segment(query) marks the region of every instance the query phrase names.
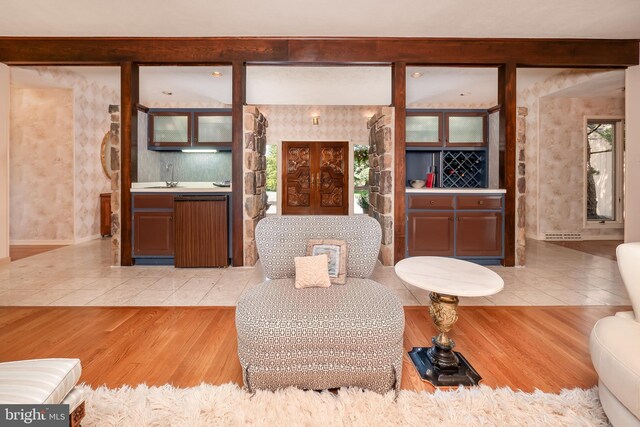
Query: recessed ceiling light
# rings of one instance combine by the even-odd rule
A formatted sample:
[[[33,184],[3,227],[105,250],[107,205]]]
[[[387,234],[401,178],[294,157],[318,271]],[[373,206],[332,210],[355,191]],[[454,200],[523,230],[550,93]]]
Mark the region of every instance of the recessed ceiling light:
[[[218,78],[222,76],[223,75],[222,72],[218,71],[215,71],[211,73],[212,76],[216,78]]]
[[[411,72],[411,77],[415,78],[419,78],[424,75],[422,74],[424,73],[418,72],[413,72],[412,74]]]
[[[162,91],[161,93],[168,96],[171,96],[173,93],[169,91]]]

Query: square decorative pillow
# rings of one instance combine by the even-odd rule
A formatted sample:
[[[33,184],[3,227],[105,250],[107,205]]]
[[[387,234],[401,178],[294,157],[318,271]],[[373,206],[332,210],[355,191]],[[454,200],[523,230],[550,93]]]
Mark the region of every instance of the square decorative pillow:
[[[322,254],[317,256],[297,257],[294,258],[296,274],[295,281],[295,288],[299,289],[311,287],[330,287],[331,283],[328,272],[328,258],[326,254]]]
[[[343,240],[319,239],[310,239],[307,244],[307,255],[313,256],[322,254],[326,254],[328,258],[328,272],[332,284],[346,284],[347,253],[347,243]]]

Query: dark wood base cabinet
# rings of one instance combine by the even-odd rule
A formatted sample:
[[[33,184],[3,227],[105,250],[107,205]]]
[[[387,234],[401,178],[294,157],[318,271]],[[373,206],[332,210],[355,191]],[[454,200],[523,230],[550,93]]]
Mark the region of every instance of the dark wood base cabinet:
[[[174,256],[174,196],[162,194],[137,194],[133,196],[133,258],[140,257],[171,258]]]
[[[164,193],[137,193],[132,196],[133,208],[133,248],[132,255],[137,265],[174,265],[178,267],[228,267],[230,255],[229,244],[230,225],[228,195],[205,193],[206,194]]]
[[[409,246],[408,251],[410,256],[454,256],[454,212],[410,212],[408,215],[408,242]]]
[[[100,196],[100,233],[102,237],[111,236],[111,193],[101,193]]]
[[[459,194],[452,193],[442,194],[411,194],[407,194],[407,256],[450,256],[475,260],[488,263],[496,263],[503,258],[503,198],[501,194],[489,195]]]

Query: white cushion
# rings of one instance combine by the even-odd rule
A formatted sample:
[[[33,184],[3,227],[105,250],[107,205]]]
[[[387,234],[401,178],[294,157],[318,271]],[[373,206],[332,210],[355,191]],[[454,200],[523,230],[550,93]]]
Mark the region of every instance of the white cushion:
[[[590,348],[592,360],[600,380],[619,401],[636,417],[640,418],[640,356],[640,323],[621,316],[609,316],[598,321],[591,332],[590,341]]]
[[[81,374],[81,364],[79,359],[37,359],[30,360],[0,363],[0,404],[60,404],[77,384]]]
[[[64,404],[68,404],[70,413],[71,413],[83,402],[84,398],[84,394],[82,390],[76,387],[71,390],[65,397],[61,403]]]

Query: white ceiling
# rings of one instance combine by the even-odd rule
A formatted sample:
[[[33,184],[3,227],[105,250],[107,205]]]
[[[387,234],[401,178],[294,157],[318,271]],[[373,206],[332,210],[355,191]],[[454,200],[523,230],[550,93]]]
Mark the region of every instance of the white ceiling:
[[[111,0],[107,3],[83,0],[32,0],[26,1],[0,0],[0,35],[14,36],[373,36],[424,37],[481,37],[640,38],[640,0],[617,0],[608,4],[599,0],[547,0],[525,1],[501,0],[488,1],[466,0],[449,1],[437,0],[348,0],[326,0],[316,3],[297,0],[266,1],[262,0],[193,0],[186,2],[177,2],[150,0]]]
[[[292,67],[270,66],[249,66],[247,70],[247,104],[303,105],[391,105],[391,68],[387,66],[369,67]]]
[[[252,104],[292,105],[391,105],[391,67],[305,67],[249,66],[247,70],[247,103]],[[497,104],[497,68],[445,67],[408,67],[407,72],[407,103],[409,107],[430,104],[454,109],[456,104],[469,108],[470,104],[488,108]],[[231,104],[231,67],[140,67],[140,102],[145,105],[190,104],[198,106],[204,103]],[[560,97],[624,97],[624,70],[603,71],[593,71],[592,79],[550,95]],[[119,93],[120,87],[119,67],[60,67],[81,75],[88,80],[109,87]],[[11,67],[12,85],[31,87],[65,87],[61,83],[41,76],[32,68]],[[529,68],[518,70],[517,86],[520,91],[566,69]],[[215,78],[210,74],[215,71],[221,72],[223,76]],[[414,71],[422,74],[418,79],[411,76]],[[166,96],[163,91],[173,93]]]

